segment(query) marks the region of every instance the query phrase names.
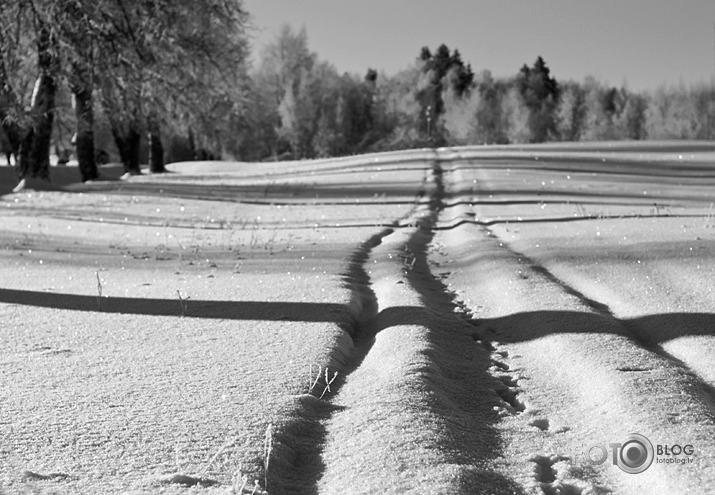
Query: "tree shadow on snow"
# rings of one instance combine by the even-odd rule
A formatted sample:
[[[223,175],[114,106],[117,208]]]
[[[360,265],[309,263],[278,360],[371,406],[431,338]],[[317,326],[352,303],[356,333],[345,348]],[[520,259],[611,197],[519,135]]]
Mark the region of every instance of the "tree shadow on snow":
[[[468,494],[488,487],[490,494],[524,494],[523,488],[514,480],[505,477],[489,467],[503,455],[496,426],[501,417],[492,409],[511,398],[489,369],[495,364],[484,347],[491,341],[507,343],[528,341],[559,333],[616,333],[633,338],[642,345],[656,346],[682,336],[715,336],[715,313],[668,313],[623,320],[594,313],[566,311],[539,311],[519,313],[497,318],[467,320],[458,317],[448,318],[425,306],[396,306],[379,311],[366,325],[367,332],[360,337],[373,342],[378,332],[400,331],[400,327],[416,325],[428,328],[429,347],[425,352],[430,364],[420,371],[433,392],[425,399],[430,410],[443,420],[446,428],[436,442],[445,453],[447,463],[456,467],[456,493]],[[274,487],[293,487],[296,493],[317,493],[317,483],[324,469],[320,453],[327,433],[322,423],[341,407],[307,397],[297,398],[296,413],[281,429],[281,437],[290,438],[291,448],[277,457],[285,470],[302,472],[299,479],[272,479]],[[189,300],[185,316],[193,318],[217,318],[247,320],[348,323],[350,311],[347,305],[304,302],[218,301]],[[180,300],[103,297],[100,310],[95,296],[79,295],[8,289],[0,289],[0,303],[80,311],[159,316],[180,316]],[[438,279],[423,285],[423,298],[431,297],[439,305],[452,296],[438,289]],[[337,391],[345,377],[341,374],[333,389]],[[367,341],[363,356],[368,353],[372,343]],[[493,418],[485,423],[479,418]]]
[[[331,322],[340,323],[344,321],[348,306],[338,304],[301,302],[226,301],[183,299],[163,299],[149,298],[103,297],[62,293],[0,288],[0,303],[14,304],[74,311],[100,312],[107,314],[126,314],[156,316],[167,316],[215,319],[312,322]]]

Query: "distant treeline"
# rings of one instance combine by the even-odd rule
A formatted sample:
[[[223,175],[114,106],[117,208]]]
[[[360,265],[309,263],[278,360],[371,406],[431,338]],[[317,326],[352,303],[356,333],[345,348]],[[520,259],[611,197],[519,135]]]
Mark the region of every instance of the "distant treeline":
[[[556,80],[543,58],[539,57],[530,65],[526,64],[511,77],[497,80],[486,70],[475,73],[469,64],[465,64],[458,50],[441,45],[433,51],[427,46],[418,51],[411,67],[394,75],[377,74],[372,68],[362,77],[338,74],[334,67],[309,51],[305,31],[295,32],[286,26],[274,42],[266,47],[251,77],[256,96],[252,99],[254,122],[245,131],[246,139],[226,151],[235,156],[252,160],[270,157],[301,159],[426,146],[525,143],[568,141],[670,139],[715,139],[715,86],[663,87],[651,92],[634,92],[627,89],[608,86],[591,77],[582,82]]]
[[[542,56],[517,70],[512,77],[496,79],[486,70],[475,72],[456,49],[417,47],[410,67],[390,76],[368,68],[365,74],[344,74],[309,50],[307,33],[285,25],[273,41],[263,48],[255,64],[249,64],[249,16],[238,0],[229,9],[219,0],[159,2],[137,2],[129,9],[119,0],[90,2],[37,0],[32,9],[22,0],[9,0],[0,13],[0,148],[15,155],[20,176],[46,176],[51,148],[61,158],[78,157],[83,181],[97,177],[97,161],[121,161],[128,173],[139,173],[139,162],[150,163],[152,171],[161,172],[165,161],[220,158],[247,161],[317,158],[429,146],[607,140],[680,139],[715,139],[715,86],[667,87],[644,93],[608,86],[591,77],[582,82],[556,80]]]

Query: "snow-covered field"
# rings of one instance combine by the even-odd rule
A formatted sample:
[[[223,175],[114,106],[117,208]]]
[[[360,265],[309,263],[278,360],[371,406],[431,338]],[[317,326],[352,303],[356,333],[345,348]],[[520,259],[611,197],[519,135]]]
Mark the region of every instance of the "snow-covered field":
[[[107,180],[79,185],[75,167],[52,167],[53,187],[40,184],[15,194],[11,168],[0,166],[0,493],[270,493],[655,494],[715,493],[715,144],[667,142],[419,150],[321,161],[255,164],[196,162],[169,165],[170,173],[119,180],[116,166],[101,169]]]

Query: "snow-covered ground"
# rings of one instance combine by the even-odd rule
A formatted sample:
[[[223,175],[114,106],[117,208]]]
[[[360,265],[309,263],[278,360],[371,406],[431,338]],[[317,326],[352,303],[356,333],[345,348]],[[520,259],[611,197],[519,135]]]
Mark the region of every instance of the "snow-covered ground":
[[[106,180],[79,185],[75,167],[52,167],[53,186],[30,182],[29,189],[14,194],[11,168],[0,170],[0,493],[240,493],[299,493],[492,493],[496,494],[715,493],[715,206],[715,144],[670,142],[441,149],[379,154],[332,160],[262,164],[195,162],[170,165],[168,174],[139,176],[120,181],[117,167],[102,167]],[[648,443],[629,434],[644,435],[652,447],[652,463],[645,471],[638,455]]]

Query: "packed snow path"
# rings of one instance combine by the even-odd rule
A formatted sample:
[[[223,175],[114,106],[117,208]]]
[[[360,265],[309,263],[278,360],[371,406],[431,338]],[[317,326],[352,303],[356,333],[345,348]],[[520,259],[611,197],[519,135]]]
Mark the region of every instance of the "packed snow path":
[[[360,364],[350,374],[335,400],[347,409],[333,415],[325,451],[327,470],[320,487],[345,491],[367,479],[380,479],[374,486],[393,486],[396,493],[412,490],[415,479],[427,493],[694,493],[713,485],[713,403],[714,335],[712,265],[701,258],[689,259],[693,241],[711,238],[714,165],[700,168],[638,162],[630,156],[611,158],[545,156],[491,157],[466,151],[437,153],[430,163],[434,188],[398,231],[387,231],[372,248],[366,263],[378,313],[361,326],[365,340],[358,352]],[[648,471],[630,475],[613,465],[594,466],[586,457],[590,445],[609,445],[637,431],[658,446],[689,445],[695,453],[687,467],[664,463],[678,456],[660,456]],[[634,240],[627,243],[629,256],[613,267],[618,248],[629,236],[641,244],[660,243],[666,256],[651,251],[639,254]],[[601,251],[588,261],[563,248],[568,241]],[[573,179],[576,190],[588,188],[588,199],[563,197]],[[578,221],[593,232],[590,240],[570,225]],[[662,289],[638,306],[640,290],[646,298],[656,283]],[[628,271],[647,269],[646,275],[628,277]],[[638,231],[638,222],[646,223],[649,237]],[[518,234],[523,225],[537,225],[529,233]],[[614,285],[606,299],[607,277],[612,277]],[[691,270],[678,277],[676,263]],[[710,242],[699,242],[700,250],[713,249]],[[625,308],[616,316],[609,306]],[[680,236],[668,232],[677,224]],[[359,454],[378,451],[376,458]],[[590,180],[579,178],[586,169]]]
[[[660,144],[442,149],[365,156],[331,161],[267,165],[177,164],[172,175],[67,187],[67,192],[4,195],[4,259],[0,303],[8,322],[2,332],[3,409],[0,413],[5,458],[0,488],[13,492],[38,488],[64,493],[101,492],[182,493],[191,483],[217,493],[239,492],[241,475],[269,493],[493,493],[497,494],[704,493],[715,492],[715,280],[712,260],[715,253],[715,144],[664,143]],[[649,439],[654,450],[649,468],[631,475],[613,463],[618,443],[634,432]],[[95,287],[127,287],[125,293],[98,294],[85,281],[96,276]],[[57,426],[69,424],[83,433],[78,436]],[[64,418],[71,396],[73,419]],[[54,427],[40,434],[43,418]],[[52,381],[50,396],[40,381]],[[165,294],[179,291],[173,302]]]

